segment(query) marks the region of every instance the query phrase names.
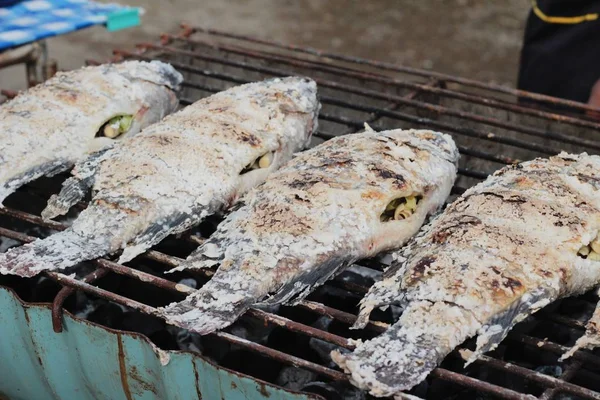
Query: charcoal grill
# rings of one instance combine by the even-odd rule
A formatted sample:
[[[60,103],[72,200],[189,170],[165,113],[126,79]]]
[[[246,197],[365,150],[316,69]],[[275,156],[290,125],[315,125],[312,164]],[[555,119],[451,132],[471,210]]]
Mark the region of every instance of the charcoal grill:
[[[310,76],[317,81],[322,105],[319,129],[313,140],[312,146],[333,137],[362,130],[364,121],[377,130],[396,128],[426,128],[451,133],[461,152],[459,175],[450,200],[504,165],[564,151],[600,153],[600,123],[593,109],[583,104],[438,73],[352,57],[212,30],[183,25],[179,35],[164,34],[157,42],[141,43],[134,51],[115,50],[115,59],[163,60],[170,63],[185,75],[181,104],[186,105],[211,94],[235,85],[276,76],[299,74]],[[459,350],[449,355],[441,366],[433,371],[427,381],[405,396],[431,399],[481,399],[486,398],[517,399],[600,399],[600,358],[596,352],[580,351],[563,364],[556,361],[581,334],[597,300],[592,293],[580,297],[556,302],[517,326],[499,348],[463,370]],[[355,321],[358,302],[383,266],[379,260],[367,260],[322,287],[297,306],[268,310],[251,309],[234,327],[202,338],[210,343],[225,344],[254,362],[251,366],[221,358],[220,365],[274,384],[281,383],[272,372],[290,367],[294,370],[308,371],[313,378],[303,389],[317,398],[336,399],[348,396],[350,386],[345,375],[315,351],[315,343],[326,349],[337,347],[353,349],[352,339],[373,337],[384,330],[394,319],[394,311],[376,312],[364,331],[352,331],[347,328]],[[90,262],[92,271],[81,278],[50,271],[44,274],[45,282],[52,282],[46,294],[33,298],[28,294],[31,280],[2,277],[0,281],[27,301],[52,301],[52,328],[57,332],[63,331],[63,312],[76,292],[115,303],[149,316],[155,316],[157,307],[181,298],[194,289],[178,281],[191,277],[201,283],[211,278],[212,270],[163,277],[162,272],[174,266],[210,233],[217,221],[210,221],[189,233],[169,240],[125,266],[104,258]],[[25,233],[39,228],[42,235],[66,228],[65,222],[44,222],[38,215],[48,197],[59,188],[57,179],[43,179],[22,189],[7,200],[8,207],[0,210],[0,237],[27,243],[35,238]],[[270,328],[268,335],[247,335],[237,328],[241,324]],[[466,342],[459,349],[472,349],[472,342]],[[364,394],[353,392],[353,398],[367,398]],[[125,284],[114,285],[116,279]]]

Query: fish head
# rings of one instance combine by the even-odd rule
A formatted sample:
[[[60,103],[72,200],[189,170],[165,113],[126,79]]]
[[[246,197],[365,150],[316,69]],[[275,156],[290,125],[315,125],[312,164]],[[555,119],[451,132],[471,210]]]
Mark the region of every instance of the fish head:
[[[369,220],[374,221],[374,234],[368,240],[366,247],[373,255],[385,251],[399,247],[418,232],[428,216],[440,209],[449,195],[457,174],[458,151],[451,137],[442,133],[420,130],[395,130],[371,134],[379,143],[370,152],[374,158],[368,169],[371,185],[365,186],[360,200],[365,203],[365,212],[371,213]]]
[[[261,138],[254,143],[246,142],[250,150],[243,155],[244,167],[240,174],[240,180],[236,196],[241,196],[249,190],[265,181],[270,173],[278,169],[289,161],[295,153],[304,149],[309,145],[313,134],[318,129],[318,114],[321,107],[317,97],[317,85],[312,79],[303,77],[286,77],[267,80],[259,83],[263,86],[261,101],[261,105],[283,115],[283,125],[275,129],[269,129],[261,133]]]
[[[305,127],[303,130],[304,134],[299,137],[295,134],[284,141],[290,144],[290,147],[293,152],[304,149],[309,146],[313,133],[318,129],[318,116],[321,106],[317,96],[317,85],[315,81],[307,77],[289,76],[291,77],[276,78],[265,81],[269,90],[273,93],[271,101],[276,101],[281,112],[287,115],[297,115],[302,123]],[[290,136],[290,132],[280,132],[285,136]]]
[[[128,61],[118,64],[109,64],[103,67],[116,73],[128,80],[126,96],[134,101],[122,102],[117,98],[103,116],[99,116],[96,137],[88,144],[88,153],[94,152],[111,145],[113,141],[118,141],[137,134],[146,127],[159,121],[169,114],[175,111],[179,104],[178,97],[180,86],[183,81],[183,76],[169,64],[158,61],[147,62],[139,61]]]

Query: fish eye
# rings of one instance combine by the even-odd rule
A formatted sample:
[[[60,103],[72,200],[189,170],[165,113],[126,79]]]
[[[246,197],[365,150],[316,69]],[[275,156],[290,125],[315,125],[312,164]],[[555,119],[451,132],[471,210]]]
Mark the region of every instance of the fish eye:
[[[111,139],[115,139],[127,132],[131,128],[133,120],[133,115],[119,115],[121,116],[116,116],[110,119],[103,124],[97,133],[95,137],[106,137]]]
[[[266,168],[270,167],[273,161],[275,153],[271,151],[264,154],[256,159],[242,170],[240,174],[244,174],[253,170]]]
[[[403,220],[409,218],[415,211],[419,203],[423,196],[417,195],[412,195],[410,196],[402,197],[394,199],[390,201],[383,212],[380,217],[381,222],[385,222],[393,220]]]

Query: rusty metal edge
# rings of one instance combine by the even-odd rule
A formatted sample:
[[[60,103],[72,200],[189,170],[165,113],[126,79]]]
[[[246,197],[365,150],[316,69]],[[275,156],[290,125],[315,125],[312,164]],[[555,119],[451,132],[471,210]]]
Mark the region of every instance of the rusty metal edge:
[[[174,350],[163,350],[159,348],[146,336],[140,333],[110,328],[75,316],[67,310],[63,310],[63,316],[70,318],[75,322],[84,324],[99,328],[120,338],[124,336],[128,336],[132,338],[140,341],[151,347],[156,355],[160,358],[162,353],[170,357],[171,354],[183,354],[191,356],[194,359],[207,364],[218,370],[231,374],[235,376],[252,380],[262,386],[267,386],[277,391],[282,391],[291,395],[304,396],[309,399],[320,400],[327,400],[320,395],[306,392],[291,390],[246,374],[221,366],[206,357],[199,354],[188,351]],[[14,297],[24,310],[30,308],[37,307],[46,309],[50,314],[52,311],[52,303],[40,302],[28,302],[24,300],[11,288],[6,286],[0,285],[0,290],[5,290]],[[122,343],[119,341],[118,345],[121,350]]]

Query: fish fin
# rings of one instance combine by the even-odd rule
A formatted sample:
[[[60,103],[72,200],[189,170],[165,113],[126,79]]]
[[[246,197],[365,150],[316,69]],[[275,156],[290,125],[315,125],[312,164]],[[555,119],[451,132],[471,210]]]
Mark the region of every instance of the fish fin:
[[[157,244],[170,235],[182,232],[190,228],[203,218],[208,215],[204,210],[204,212],[199,209],[195,209],[192,213],[179,213],[153,223],[143,232],[136,236],[136,238],[124,248],[118,262],[123,263],[130,261],[150,248]]]
[[[361,300],[359,304],[360,310],[357,319],[350,329],[362,329],[368,324],[370,314],[374,309],[400,302],[403,296],[400,286],[400,282],[393,277],[376,282],[370,289],[368,293]]]
[[[454,304],[442,302],[417,301],[409,304],[399,321],[381,335],[371,340],[359,344],[353,352],[344,354],[338,350],[331,352],[332,360],[349,374],[350,381],[356,386],[375,396],[382,397],[391,396],[398,392],[410,389],[419,383],[457,346],[470,336],[474,335],[480,325],[473,317],[471,313]]]
[[[494,350],[507,335],[515,325],[545,306],[551,302],[554,298],[552,291],[547,288],[540,288],[539,290],[524,294],[517,299],[508,309],[501,313],[497,314],[483,325],[478,332],[478,336],[475,350],[466,361],[465,367],[475,361],[484,353]]]
[[[239,271],[233,274],[226,273],[219,275],[218,273],[206,284],[201,288],[188,296],[182,301],[158,309],[158,315],[164,318],[168,323],[202,335],[208,334],[226,327],[234,322],[256,302],[259,285],[257,281]]]
[[[7,252],[0,254],[0,275],[15,275],[23,277],[32,277],[43,271],[54,271],[66,269],[82,261],[98,257],[103,253],[103,246],[94,242],[70,229],[68,229],[43,239],[39,239],[19,247],[11,248]]]
[[[569,358],[577,351],[581,349],[586,349],[591,350],[600,347],[600,301],[599,301],[592,316],[586,326],[586,331],[567,352],[560,357],[559,361],[563,361],[568,358]]]
[[[66,214],[77,202],[81,200],[94,184],[96,170],[108,148],[106,148],[91,155],[85,160],[74,167],[71,177],[65,181],[59,194],[51,196],[46,207],[41,214],[42,218],[46,220],[52,219],[58,216]]]
[[[43,176],[52,176],[62,172],[70,168],[73,164],[70,160],[59,159],[36,166],[0,184],[0,208],[2,205],[3,201],[20,187]]]
[[[370,127],[366,121],[363,125],[364,125],[364,131],[367,132],[377,133],[371,126]]]
[[[210,268],[220,263],[224,256],[223,252],[220,247],[218,239],[211,237],[188,256],[185,261],[178,266],[164,273],[172,273],[192,269],[201,269]]]
[[[313,290],[342,271],[353,262],[339,258],[333,258],[317,268],[312,269],[310,272],[306,273],[291,281],[284,284],[274,293],[267,298],[258,303],[257,306],[290,305],[296,305],[309,295]]]

